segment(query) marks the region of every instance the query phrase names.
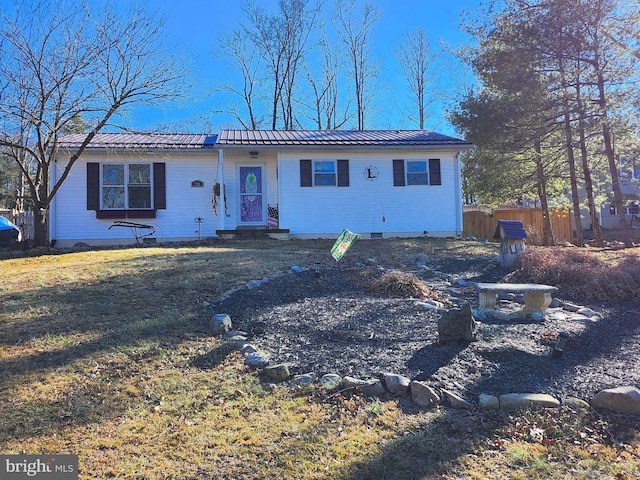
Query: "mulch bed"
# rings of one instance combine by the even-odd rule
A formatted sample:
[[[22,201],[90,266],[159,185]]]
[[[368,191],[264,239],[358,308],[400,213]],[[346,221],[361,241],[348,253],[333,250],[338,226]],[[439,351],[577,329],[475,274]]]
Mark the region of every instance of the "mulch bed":
[[[480,393],[497,395],[514,392],[548,393],[559,398],[574,396],[589,400],[602,389],[625,385],[640,386],[640,302],[589,305],[576,299],[564,299],[589,307],[603,315],[603,319],[594,323],[565,320],[525,321],[514,322],[488,318],[480,324],[477,341],[466,345],[442,346],[438,345],[437,324],[440,313],[426,309],[415,299],[398,298],[372,291],[370,283],[382,274],[382,268],[371,267],[335,266],[321,270],[319,276],[312,270],[280,276],[252,289],[241,289],[213,305],[216,312],[230,314],[235,328],[246,331],[254,345],[271,353],[275,362],[290,362],[293,374],[313,372],[320,376],[328,372],[363,378],[377,377],[381,372],[392,372],[425,381],[435,387],[450,389],[469,399]],[[438,259],[429,265],[441,273],[404,265],[403,270],[418,273],[428,285],[448,293],[456,304],[470,302],[477,306],[477,295],[471,286],[451,290],[446,280],[497,281],[506,273],[497,266],[493,257],[469,259]],[[556,337],[561,330],[571,334],[564,356],[560,359],[552,359],[550,353]],[[513,309],[522,306],[506,303],[500,308]]]

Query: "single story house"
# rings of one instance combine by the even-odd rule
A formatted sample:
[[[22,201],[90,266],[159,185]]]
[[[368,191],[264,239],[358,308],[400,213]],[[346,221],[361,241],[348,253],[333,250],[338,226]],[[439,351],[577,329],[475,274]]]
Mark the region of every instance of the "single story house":
[[[229,236],[249,230],[264,230],[276,238],[336,238],[344,228],[368,238],[428,236],[455,237],[462,233],[462,201],[459,154],[473,147],[466,141],[428,131],[260,131],[224,130],[218,135],[106,133],[96,135],[79,158],[51,204],[49,215],[50,240],[57,246],[69,246],[82,242],[92,245],[130,244],[139,241],[180,241]],[[58,178],[75,147],[85,138],[84,134],[71,134],[60,141],[51,180]]]

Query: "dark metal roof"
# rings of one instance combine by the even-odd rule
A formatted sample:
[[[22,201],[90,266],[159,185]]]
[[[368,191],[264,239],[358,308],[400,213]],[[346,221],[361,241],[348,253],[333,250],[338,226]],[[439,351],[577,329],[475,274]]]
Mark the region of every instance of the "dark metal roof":
[[[287,131],[281,130],[276,131],[260,130],[222,130],[218,138],[217,145],[224,146],[305,146],[311,145],[324,146],[440,146],[472,147],[469,142],[430,131],[420,130],[300,130]]]
[[[102,133],[96,135],[91,141],[86,149],[138,149],[142,148],[151,149],[190,149],[211,148],[215,146],[217,135],[191,134],[172,134],[150,133],[141,134],[137,133]],[[86,134],[72,134],[62,137],[58,143],[58,148],[67,148],[71,149],[79,147],[86,138]]]
[[[501,226],[504,233],[507,239],[526,239],[527,235],[522,221],[504,220],[499,220],[494,235],[494,239],[499,239],[501,236]]]
[[[323,147],[360,146],[383,146],[440,146],[458,148],[471,148],[472,144],[463,140],[430,131],[420,130],[371,130],[367,131],[345,130],[322,130],[318,131],[304,130],[289,131],[245,130],[224,130],[218,135],[191,134],[135,133],[102,133],[95,135],[86,149],[189,149],[212,148],[223,146],[254,147],[316,146]],[[79,147],[86,138],[86,134],[71,134],[59,139],[58,148],[71,149]]]

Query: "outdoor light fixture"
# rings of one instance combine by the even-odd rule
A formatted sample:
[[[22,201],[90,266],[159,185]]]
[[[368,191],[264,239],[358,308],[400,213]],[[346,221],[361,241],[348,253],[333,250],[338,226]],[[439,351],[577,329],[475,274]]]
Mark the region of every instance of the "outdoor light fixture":
[[[372,232],[376,232],[376,222],[377,218],[376,213],[380,214],[381,212],[382,216],[380,217],[381,223],[386,223],[386,217],[384,209],[384,205],[381,203],[374,204],[372,223]],[[379,231],[380,235],[379,237],[376,233],[376,238],[382,238],[382,235]]]
[[[556,343],[553,349],[552,354],[552,358],[557,359],[561,358],[564,352],[566,342],[569,336],[569,332],[560,332],[556,340]]]
[[[256,151],[252,151],[248,153],[251,159],[257,159],[259,154],[260,153]]]

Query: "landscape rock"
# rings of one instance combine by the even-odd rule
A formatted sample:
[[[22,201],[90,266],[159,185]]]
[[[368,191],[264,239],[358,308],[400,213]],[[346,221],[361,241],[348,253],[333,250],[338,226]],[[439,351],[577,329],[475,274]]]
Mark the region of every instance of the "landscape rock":
[[[249,289],[253,289],[269,281],[269,279],[265,278],[261,280],[252,280],[247,283],[246,287]]]
[[[584,307],[580,308],[575,312],[578,314],[583,315],[587,317],[592,317],[598,315],[595,311],[590,308]]]
[[[287,380],[290,376],[289,368],[289,364],[285,363],[281,363],[279,364],[269,365],[265,367],[262,371],[262,373],[271,379],[275,381],[280,382]]]
[[[387,391],[393,395],[401,396],[406,394],[410,385],[411,381],[410,379],[404,376],[396,374],[390,373],[383,373],[383,379],[384,385]]]
[[[328,390],[333,390],[339,388],[342,384],[342,377],[339,375],[330,373],[323,375],[320,379],[320,383],[322,387]]]
[[[368,384],[362,385],[358,387],[362,394],[368,397],[380,397],[386,394],[386,391],[380,380],[371,379]]]
[[[293,385],[303,386],[311,384],[316,381],[316,377],[315,373],[311,372],[310,373],[295,375],[292,380]]]
[[[250,353],[245,359],[244,363],[249,366],[253,368],[264,368],[270,363],[271,357],[269,353],[265,351],[255,351],[257,352]]]
[[[557,298],[558,297],[553,297],[551,302],[548,308],[557,308],[562,307],[562,301]]]
[[[412,263],[417,266],[423,266],[429,261],[429,257],[425,254],[423,253],[419,253],[414,256]]]
[[[441,345],[446,345],[451,343],[464,342],[471,342],[476,340],[476,336],[477,324],[473,316],[473,313],[470,305],[467,303],[461,308],[453,308],[448,310],[442,315],[438,321],[438,340]]]
[[[357,389],[366,396],[371,397],[376,397],[384,395],[386,392],[380,380],[374,378],[372,379],[360,379],[350,376],[345,376],[342,380],[342,384],[343,388],[353,389]]]
[[[240,352],[244,354],[247,355],[254,353],[258,351],[257,347],[251,344],[247,343],[247,344],[242,345]]]
[[[492,318],[503,322],[509,322],[513,321],[517,319],[517,315],[513,315],[509,312],[501,310],[489,310],[488,312]],[[518,312],[513,312],[516,313]]]
[[[370,267],[374,267],[378,265],[377,261],[373,258],[366,258],[368,259],[364,259],[362,263],[366,266]]]
[[[440,398],[438,394],[430,386],[423,382],[419,381],[413,381],[410,386],[412,399],[417,405],[424,406],[429,406],[441,403],[440,402]]]
[[[238,330],[231,330],[227,332],[226,333],[227,338],[231,338],[237,336],[249,337],[248,336],[248,334],[246,332]]]
[[[498,295],[498,300],[514,302],[516,299],[516,295],[513,293],[507,292],[503,292]]]
[[[574,397],[566,397],[562,403],[564,405],[573,408],[574,410],[578,410],[589,409],[590,407],[589,403],[581,399]]]
[[[246,336],[240,335],[234,335],[230,336],[227,336],[227,340],[241,344],[247,343],[248,340]]]
[[[500,408],[506,410],[535,407],[558,407],[561,405],[560,401],[548,394],[522,393],[510,393],[510,394],[499,395]]]
[[[350,376],[347,376],[343,377],[342,382],[343,387],[348,389],[353,388],[357,388],[363,386],[371,384],[371,380],[366,380],[360,379]]]
[[[600,408],[619,413],[640,415],[640,389],[632,386],[623,386],[615,388],[603,390],[596,394],[591,403],[592,408]]]
[[[478,405],[481,410],[499,410],[500,406],[500,402],[498,397],[493,395],[485,394],[480,394],[478,400]]]
[[[441,392],[443,396],[451,407],[457,409],[465,409],[469,410],[475,408],[473,404],[465,400],[458,395],[446,389],[442,389]]]
[[[569,302],[564,302],[563,306],[564,310],[566,310],[572,312],[577,312],[581,307],[577,305],[573,304]]]
[[[232,323],[231,319],[229,315],[224,313],[214,314],[211,319],[210,324],[210,330],[215,334],[223,334],[227,332],[232,329]]]
[[[295,273],[301,273],[306,271],[308,269],[303,267],[302,267],[295,265],[290,268],[290,272]]]

